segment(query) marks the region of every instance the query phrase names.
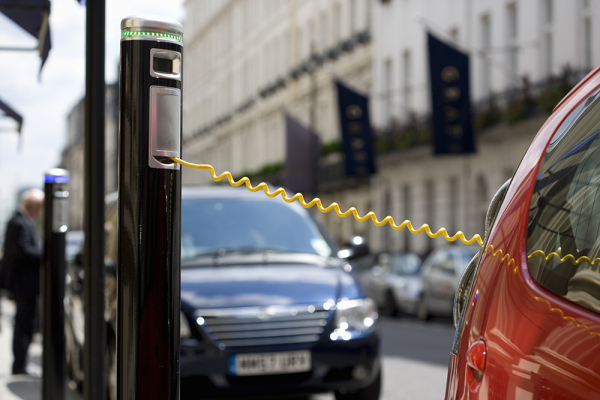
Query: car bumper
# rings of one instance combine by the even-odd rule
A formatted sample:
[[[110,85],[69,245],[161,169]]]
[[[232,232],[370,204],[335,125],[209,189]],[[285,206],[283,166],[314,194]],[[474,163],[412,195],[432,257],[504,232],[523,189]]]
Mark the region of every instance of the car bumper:
[[[399,300],[398,305],[401,311],[408,314],[416,315],[418,310],[419,302],[418,300]]]
[[[418,295],[412,296],[407,296],[404,292],[400,290],[396,290],[394,294],[396,299],[397,305],[400,310],[405,313],[412,314],[416,315],[418,310],[419,304],[419,300],[420,300]]]
[[[220,350],[213,344],[195,340],[182,340],[180,364],[181,376],[181,399],[208,393],[215,394],[253,396],[262,397],[284,393],[317,393],[344,388],[350,391],[364,387],[371,383],[380,371],[379,338],[377,330],[367,336],[346,341],[341,340],[333,341],[325,337],[315,344],[290,346],[274,346],[261,348]],[[312,368],[308,372],[272,375],[236,376],[229,374],[229,357],[233,354],[303,350],[308,348],[311,352]],[[356,379],[356,368],[360,364],[367,372],[362,379]]]

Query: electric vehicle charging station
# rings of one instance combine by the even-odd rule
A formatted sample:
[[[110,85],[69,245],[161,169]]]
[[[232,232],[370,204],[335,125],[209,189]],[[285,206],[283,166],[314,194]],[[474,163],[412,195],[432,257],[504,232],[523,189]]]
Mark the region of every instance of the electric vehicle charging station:
[[[64,399],[65,393],[65,314],[64,305],[66,272],[65,259],[66,233],[68,229],[68,200],[69,194],[67,185],[69,180],[69,172],[63,169],[52,169],[45,174],[44,235],[44,248],[41,272],[41,284],[43,310],[42,314],[43,350],[42,363],[43,367],[42,386],[42,399]]]
[[[122,20],[120,83],[118,222],[119,228],[117,335],[117,399],[179,399],[180,301],[181,172],[179,166],[167,157],[181,157],[182,44],[183,26],[174,20],[152,16],[132,16]]]

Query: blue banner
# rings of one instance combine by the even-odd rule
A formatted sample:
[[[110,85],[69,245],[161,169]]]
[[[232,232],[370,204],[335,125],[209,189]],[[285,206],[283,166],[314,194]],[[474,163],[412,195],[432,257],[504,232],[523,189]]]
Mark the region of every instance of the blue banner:
[[[0,6],[1,12],[18,25],[41,42],[44,42],[39,47],[39,53],[41,60],[40,71],[48,57],[51,46],[49,24],[50,0],[0,0]]]
[[[338,100],[340,120],[340,124],[342,136],[342,146],[345,158],[345,168],[347,176],[366,176],[375,173],[375,165],[373,148],[368,107],[368,98],[354,91],[337,81]]]
[[[469,56],[445,43],[428,32],[428,41],[432,110],[432,123],[434,142],[434,154],[452,154],[475,153],[475,146],[471,120],[469,70]]]
[[[319,140],[318,136],[309,129],[288,115],[285,115],[286,127],[286,156],[283,181],[284,185],[294,193],[298,192],[304,194],[316,195],[318,187],[317,175],[320,151]]]
[[[20,135],[22,127],[23,121],[23,117],[16,112],[10,107],[6,104],[0,100],[0,110],[2,110],[6,116],[13,118],[17,123],[18,125],[17,130]]]

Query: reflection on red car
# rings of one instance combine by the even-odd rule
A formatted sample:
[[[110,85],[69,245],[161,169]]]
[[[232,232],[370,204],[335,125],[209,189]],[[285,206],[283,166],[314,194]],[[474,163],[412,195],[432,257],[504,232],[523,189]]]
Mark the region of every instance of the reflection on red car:
[[[600,399],[600,247],[600,90],[600,68],[597,68],[564,98],[538,133],[511,180],[501,188],[490,205],[483,248],[464,271],[457,292],[454,311],[457,329],[453,345],[445,399]]]

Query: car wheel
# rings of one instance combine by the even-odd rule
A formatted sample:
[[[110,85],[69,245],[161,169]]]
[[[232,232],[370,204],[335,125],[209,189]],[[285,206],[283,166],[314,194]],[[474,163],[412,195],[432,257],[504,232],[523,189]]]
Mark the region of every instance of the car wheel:
[[[78,370],[79,364],[78,360],[80,360],[78,350],[75,344],[75,340],[71,328],[69,324],[65,324],[65,367],[70,387],[75,390],[82,391],[83,385],[80,377],[81,375]]]
[[[383,306],[381,307],[381,311],[382,315],[389,316],[397,316],[399,313],[396,303],[395,297],[391,291],[387,291],[385,298],[385,302]]]
[[[422,321],[425,321],[430,319],[429,306],[428,296],[426,294],[422,294],[420,298],[419,303],[417,314],[417,318]]]
[[[335,396],[336,400],[378,400],[380,396],[381,386],[381,370],[371,384],[365,387],[357,390],[353,392],[349,392],[343,393],[340,391],[335,390]]]

